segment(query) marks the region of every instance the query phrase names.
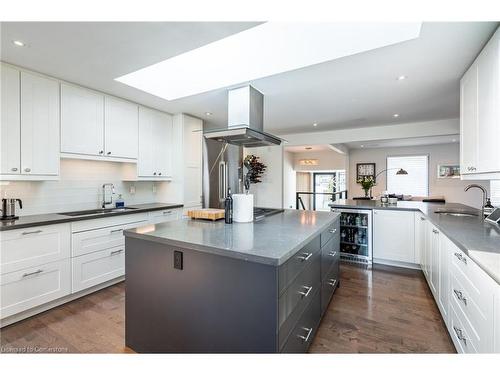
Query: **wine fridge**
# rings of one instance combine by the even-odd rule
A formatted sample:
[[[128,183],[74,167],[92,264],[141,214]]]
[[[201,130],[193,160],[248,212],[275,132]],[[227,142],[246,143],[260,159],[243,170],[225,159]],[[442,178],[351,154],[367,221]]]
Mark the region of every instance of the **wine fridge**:
[[[336,208],[332,210],[340,213],[340,252],[341,260],[353,263],[364,265],[371,269],[372,263],[372,210],[363,210],[343,208]]]

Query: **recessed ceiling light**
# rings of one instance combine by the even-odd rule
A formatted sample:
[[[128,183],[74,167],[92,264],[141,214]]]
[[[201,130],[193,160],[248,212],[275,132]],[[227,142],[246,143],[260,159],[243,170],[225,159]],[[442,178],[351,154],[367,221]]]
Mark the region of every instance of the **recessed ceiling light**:
[[[310,150],[313,148],[311,147],[305,147],[306,150]]]
[[[400,116],[397,112],[396,114],[393,114],[393,117],[396,118]]]
[[[210,116],[212,115],[212,112],[205,112],[205,115]]]
[[[397,80],[402,81],[400,80],[404,80],[408,77],[405,75],[401,75],[397,77]]]
[[[140,69],[114,79],[125,84],[167,100],[172,100],[206,92],[302,68],[418,38],[420,34],[421,22],[382,22],[376,23],[340,22],[267,22]],[[298,53],[298,51],[307,51],[307,53]],[[345,38],[346,34],[353,38]]]
[[[316,123],[311,124],[315,127],[319,124]]]
[[[25,43],[19,40],[13,40],[12,43],[17,46],[22,47],[26,46],[25,45]]]

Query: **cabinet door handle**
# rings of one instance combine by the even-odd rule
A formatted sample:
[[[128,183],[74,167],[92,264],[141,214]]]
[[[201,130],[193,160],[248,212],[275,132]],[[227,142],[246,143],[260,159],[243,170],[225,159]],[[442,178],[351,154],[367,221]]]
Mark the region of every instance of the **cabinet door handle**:
[[[161,176],[163,174],[160,172],[157,174]]]
[[[302,286],[302,288],[306,289],[305,293],[304,291],[300,291],[299,293],[302,297],[300,298],[304,298],[308,296],[313,288],[312,286]]]
[[[306,331],[308,333],[304,336],[305,335],[297,335],[298,338],[302,339],[304,343],[308,341],[310,337],[313,330],[313,328],[306,328],[302,327],[302,329]]]
[[[12,169],[11,167],[11,171],[15,171],[13,172],[18,171],[18,168],[17,167],[13,167]]]
[[[110,233],[123,232],[123,230],[125,229],[122,228],[118,229],[110,230]]]
[[[155,176],[158,174],[155,172],[152,174]]]
[[[40,230],[36,230],[34,231],[22,232],[22,235],[26,235],[35,234],[41,233],[44,231]]]
[[[24,171],[27,172],[31,172],[31,169],[29,168],[25,168]]]
[[[165,211],[164,210],[163,215],[167,215],[172,213],[172,211]]]
[[[334,287],[337,281],[336,279],[329,279],[329,283],[328,281],[327,284],[333,287],[333,285]]]
[[[461,253],[455,252],[454,254],[459,260],[465,262],[463,263],[467,264],[467,260]]]
[[[453,325],[454,332],[455,330],[456,337],[466,345],[467,345],[467,340],[464,334],[463,333],[462,329],[458,328],[454,326]]]
[[[38,270],[33,272],[25,273],[22,275],[23,278],[34,275],[42,273],[43,271],[42,269],[38,269]]]
[[[110,150],[108,153],[107,151],[107,155],[111,155],[111,154]]]
[[[329,229],[329,233],[333,233],[332,234],[336,233],[337,229],[335,228],[330,230]]]
[[[104,154],[104,152],[105,151],[101,150],[99,152],[100,155]]]
[[[461,301],[467,306],[467,299],[464,297],[462,292],[458,290],[454,289],[453,289],[455,296],[456,294],[457,299]]]
[[[423,217],[420,217],[421,222],[422,221],[423,221],[427,220]]]
[[[328,253],[329,256],[334,257],[337,255],[337,251],[333,251],[333,252]]]
[[[303,262],[309,260],[313,254],[314,253],[303,253],[303,256],[299,257],[299,259]]]
[[[439,234],[439,231],[435,229],[434,229],[431,231],[435,234]]]
[[[110,252],[110,256],[124,252],[123,251],[123,249],[119,249],[119,250],[112,251]]]

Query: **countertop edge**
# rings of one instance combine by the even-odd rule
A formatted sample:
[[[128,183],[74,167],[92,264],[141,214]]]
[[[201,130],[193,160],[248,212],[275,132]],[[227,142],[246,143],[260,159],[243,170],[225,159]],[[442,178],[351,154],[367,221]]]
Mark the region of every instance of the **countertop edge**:
[[[322,225],[312,234],[295,246],[285,254],[278,258],[272,258],[245,253],[235,250],[228,250],[215,247],[174,240],[149,234],[141,234],[132,229],[124,231],[124,236],[169,245],[183,247],[191,250],[214,254],[229,257],[236,259],[263,264],[278,267],[285,263],[298,251],[335,221],[341,215],[337,213],[338,214],[334,215]]]
[[[136,209],[128,211],[82,216],[78,217],[66,216],[57,213],[51,214],[40,214],[43,215],[54,215],[54,218],[31,222],[32,223],[22,223],[9,226],[0,226],[0,232],[12,230],[21,229],[39,226],[52,225],[70,222],[82,221],[126,215],[155,211],[166,209],[183,208],[183,204],[169,204],[158,203],[158,207],[139,207],[142,205],[156,204],[154,203],[147,203],[145,204],[141,204],[126,206],[132,208],[137,207]]]

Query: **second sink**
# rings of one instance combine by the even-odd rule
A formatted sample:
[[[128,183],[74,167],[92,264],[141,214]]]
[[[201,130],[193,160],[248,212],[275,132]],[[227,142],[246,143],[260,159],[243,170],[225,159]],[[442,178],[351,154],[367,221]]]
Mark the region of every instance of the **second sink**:
[[[137,208],[127,207],[123,207],[121,208],[107,208],[101,209],[83,210],[79,211],[65,212],[59,213],[60,215],[76,217],[76,216],[80,216],[93,215],[111,213],[128,211],[129,210],[133,210]]]

